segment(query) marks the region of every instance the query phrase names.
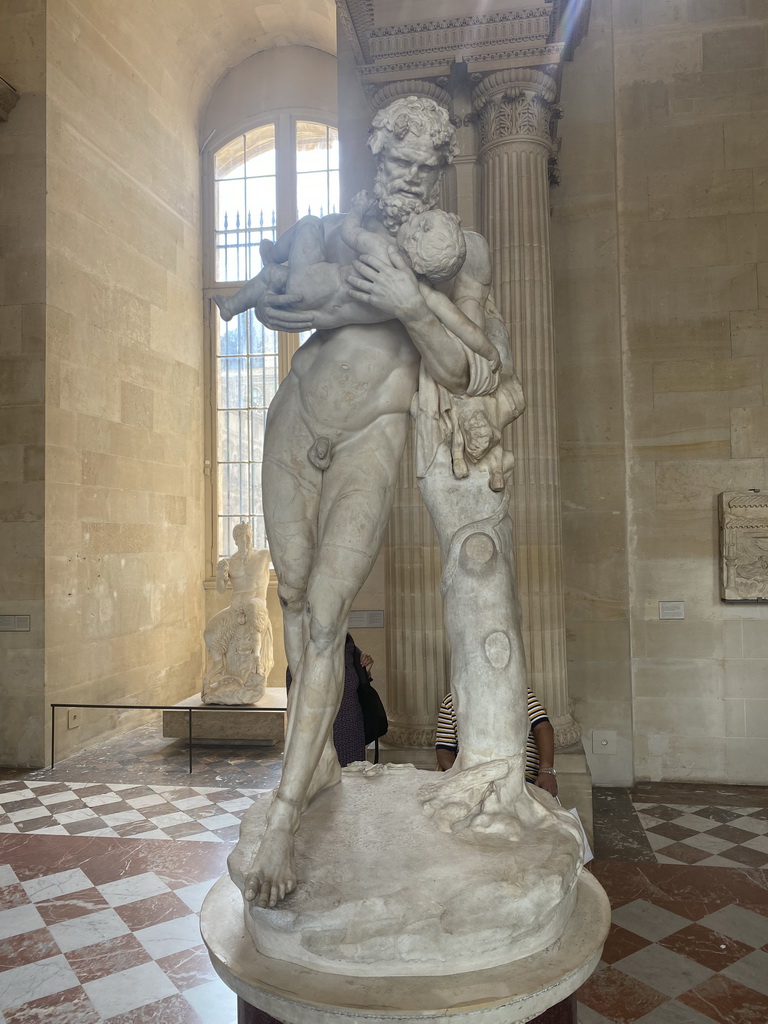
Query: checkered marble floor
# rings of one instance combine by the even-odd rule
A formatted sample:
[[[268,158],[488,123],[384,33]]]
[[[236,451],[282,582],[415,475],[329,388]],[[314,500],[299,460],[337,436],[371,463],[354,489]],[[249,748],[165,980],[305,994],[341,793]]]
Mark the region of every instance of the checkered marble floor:
[[[236,753],[224,764],[219,752],[205,753],[190,785],[183,766],[168,762],[149,736],[138,759],[132,738],[123,741],[125,749],[100,747],[93,758],[0,781],[0,1024],[235,1024],[236,997],[214,974],[199,934],[197,913],[207,889],[223,874],[244,811],[261,789],[243,787],[249,782],[272,787],[279,773],[279,751]],[[614,920],[600,967],[579,992],[579,1024],[768,1024],[768,791],[725,791],[648,785],[610,800],[614,818],[598,826],[611,842],[591,867],[611,898]]]
[[[230,845],[92,836],[24,835],[0,835],[0,1021],[6,1024],[102,1024],[233,1024],[237,1015],[235,995],[215,976],[199,934],[198,912],[205,894],[225,869]]]
[[[610,895],[613,921],[600,966],[579,992],[578,1024],[766,1024],[768,1020],[768,873],[760,870],[719,867],[608,862],[595,864],[594,873]]]
[[[633,806],[659,864],[697,864],[703,867],[762,867],[768,864],[768,806],[740,807],[705,804],[677,804],[633,802]]]
[[[13,833],[68,836],[81,835],[116,838],[140,836],[147,839],[182,839],[220,843],[236,841],[242,815],[262,790],[205,786],[178,786],[108,783],[21,781],[0,782],[0,833]]]

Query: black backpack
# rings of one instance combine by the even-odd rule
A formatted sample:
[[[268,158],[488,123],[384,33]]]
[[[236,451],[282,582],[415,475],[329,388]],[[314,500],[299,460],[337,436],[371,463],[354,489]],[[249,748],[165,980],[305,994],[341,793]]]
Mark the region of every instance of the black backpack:
[[[379,753],[378,740],[388,732],[388,721],[385,709],[380,697],[373,685],[367,671],[362,666],[360,660],[360,651],[355,645],[353,663],[359,680],[357,693],[363,716],[365,740],[366,745],[374,741],[374,764],[379,762]]]

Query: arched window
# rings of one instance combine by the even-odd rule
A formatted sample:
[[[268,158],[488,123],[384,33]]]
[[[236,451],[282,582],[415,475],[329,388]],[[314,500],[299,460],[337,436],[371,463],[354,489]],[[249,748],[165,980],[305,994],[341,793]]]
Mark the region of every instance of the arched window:
[[[328,114],[322,117],[310,108],[282,109],[242,123],[236,133],[212,139],[204,153],[204,181],[206,196],[204,284],[210,339],[210,420],[208,461],[211,534],[209,576],[217,560],[233,553],[232,527],[243,518],[251,522],[255,547],[266,546],[261,496],[261,462],[266,411],[297,347],[305,337],[267,330],[249,309],[225,323],[212,299],[215,293],[230,295],[262,269],[259,246],[262,239],[274,239],[307,212],[320,216],[339,209],[339,164],[338,133]]]

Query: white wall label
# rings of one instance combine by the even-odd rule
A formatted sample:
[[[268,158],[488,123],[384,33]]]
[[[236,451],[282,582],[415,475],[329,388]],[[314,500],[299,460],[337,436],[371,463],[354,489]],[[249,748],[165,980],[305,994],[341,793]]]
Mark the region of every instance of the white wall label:
[[[685,601],[659,601],[659,619],[685,619]]]
[[[30,615],[0,615],[0,631],[30,631]]]
[[[384,610],[360,610],[350,612],[348,626],[350,630],[362,628],[384,628]]]

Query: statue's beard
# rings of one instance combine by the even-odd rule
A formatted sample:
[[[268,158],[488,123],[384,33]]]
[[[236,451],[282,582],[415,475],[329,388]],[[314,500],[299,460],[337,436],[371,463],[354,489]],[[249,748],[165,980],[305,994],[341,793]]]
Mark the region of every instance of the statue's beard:
[[[439,197],[439,183],[425,199],[418,195],[407,194],[397,191],[398,183],[387,183],[384,179],[381,171],[377,171],[373,188],[373,192],[381,211],[383,223],[388,230],[393,233],[413,215],[436,207]]]

